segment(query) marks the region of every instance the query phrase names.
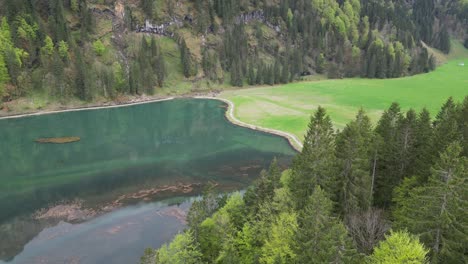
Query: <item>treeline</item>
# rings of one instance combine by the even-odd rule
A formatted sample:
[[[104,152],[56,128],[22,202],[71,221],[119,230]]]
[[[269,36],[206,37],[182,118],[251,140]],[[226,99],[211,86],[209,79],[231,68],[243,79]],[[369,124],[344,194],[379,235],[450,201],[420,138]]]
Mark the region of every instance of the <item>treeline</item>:
[[[404,1],[365,0],[323,1],[301,1],[281,0],[279,5],[270,1],[240,1],[223,0],[213,1],[195,0],[195,4],[199,13],[193,26],[199,32],[217,34],[217,29],[224,28],[224,39],[215,50],[221,57],[223,69],[231,74],[231,84],[235,86],[243,86],[246,81],[249,85],[286,83],[314,73],[325,74],[331,78],[353,77],[358,76],[370,78],[393,78],[435,70],[435,60],[421,44],[421,40],[435,46],[448,53],[450,49],[450,40],[447,27],[443,26],[437,31],[434,26],[437,15],[436,9],[442,13],[442,8],[434,1],[418,0],[411,3]],[[221,24],[217,24],[213,14],[223,19]],[[243,20],[246,14],[252,17],[249,21]],[[270,36],[273,29],[277,32],[275,37]]]
[[[466,263],[468,246],[468,217],[466,209],[468,201],[468,96],[460,105],[450,99],[443,105],[433,122],[427,110],[401,112],[399,105],[395,102],[383,114],[374,129],[365,111],[360,110],[353,121],[340,131],[335,131],[325,109],[319,107],[310,120],[302,152],[296,156],[290,169],[282,173],[275,160],[244,195],[237,193],[225,198],[208,191],[200,201],[194,202],[187,216],[188,229],[171,242],[157,250],[148,249],[141,263],[379,263]]]
[[[179,46],[182,67],[171,67],[177,70],[178,81],[196,81],[203,80],[221,83],[228,79],[233,86],[287,83],[314,74],[323,74],[331,78],[357,77],[378,78],[393,78],[431,71],[436,67],[434,58],[420,41],[446,52],[450,50],[450,35],[466,39],[464,46],[468,46],[468,4],[461,0],[440,1],[430,0],[399,1],[393,0],[333,0],[329,1],[263,0],[244,1],[228,0],[194,0],[174,5],[173,1],[144,0],[123,3],[122,15],[116,13],[115,0],[98,1],[94,0],[38,1],[24,0],[12,1],[0,0],[1,33],[0,44],[0,97],[8,100],[43,90],[52,97],[62,98],[73,97],[88,100],[98,97],[114,97],[120,94],[153,93],[157,87],[164,86],[168,73],[164,64],[164,50],[151,45],[151,39],[147,38],[147,45],[143,45],[133,32],[144,24],[146,19],[163,25]],[[113,37],[105,34],[103,19],[112,20],[112,25],[106,25]],[[169,20],[178,24],[169,26]]]
[[[144,37],[118,43],[97,35],[95,17],[86,0],[52,1],[38,1],[21,0],[17,1],[1,1],[0,5],[4,7],[0,12],[0,97],[7,100],[37,92],[45,92],[48,96],[59,99],[74,97],[84,100],[92,100],[97,97],[115,98],[118,94],[153,94],[155,87],[163,87],[167,76],[167,72],[163,54],[157,39],[153,37]],[[135,47],[135,43],[140,43],[139,47]]]

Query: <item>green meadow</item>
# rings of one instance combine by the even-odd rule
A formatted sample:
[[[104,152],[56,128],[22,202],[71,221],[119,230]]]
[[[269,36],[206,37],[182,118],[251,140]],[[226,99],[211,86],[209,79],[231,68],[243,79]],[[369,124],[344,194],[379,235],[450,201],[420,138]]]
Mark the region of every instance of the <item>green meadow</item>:
[[[354,117],[359,108],[363,107],[374,122],[378,119],[381,114],[393,102],[398,102],[403,110],[414,109],[418,111],[426,107],[434,117],[443,103],[451,96],[457,101],[461,101],[468,93],[468,52],[461,44],[454,42],[451,54],[441,59],[445,62],[434,71],[430,73],[395,79],[363,79],[359,78],[292,83],[287,85],[264,87],[222,92],[221,97],[231,100],[235,105],[235,116],[245,122],[262,127],[275,129],[295,134],[299,139],[303,138],[310,116],[319,105],[326,108],[333,121],[336,128],[341,128]],[[461,66],[462,62],[466,66]]]

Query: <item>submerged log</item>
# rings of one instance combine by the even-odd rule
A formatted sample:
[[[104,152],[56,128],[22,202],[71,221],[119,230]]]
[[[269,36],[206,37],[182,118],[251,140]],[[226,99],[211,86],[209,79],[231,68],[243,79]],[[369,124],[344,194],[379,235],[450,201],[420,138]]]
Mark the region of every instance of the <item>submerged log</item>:
[[[35,140],[35,142],[40,143],[44,143],[61,144],[71,143],[75,142],[80,141],[80,137],[58,137],[56,138],[40,138]]]

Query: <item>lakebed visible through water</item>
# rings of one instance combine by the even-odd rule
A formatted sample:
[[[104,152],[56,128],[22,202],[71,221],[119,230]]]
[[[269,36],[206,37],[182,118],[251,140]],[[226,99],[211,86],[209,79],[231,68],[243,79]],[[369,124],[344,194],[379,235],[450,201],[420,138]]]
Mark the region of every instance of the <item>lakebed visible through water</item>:
[[[185,227],[185,215],[193,199],[201,192],[208,182],[216,184],[219,189],[230,191],[245,188],[276,156],[283,165],[288,165],[295,152],[284,138],[236,126],[225,120],[226,104],[217,100],[199,99],[179,99],[132,106],[41,115],[21,118],[0,120],[0,262],[23,263],[136,263],[146,247],[159,246]],[[57,138],[76,137],[81,140],[65,144],[44,144],[35,141],[42,138]]]

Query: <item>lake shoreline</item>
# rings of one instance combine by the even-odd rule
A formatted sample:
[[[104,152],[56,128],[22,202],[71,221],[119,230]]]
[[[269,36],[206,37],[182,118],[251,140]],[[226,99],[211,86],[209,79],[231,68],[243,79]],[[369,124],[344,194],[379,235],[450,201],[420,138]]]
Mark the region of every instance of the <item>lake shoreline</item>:
[[[282,131],[252,125],[244,122],[235,117],[234,112],[235,106],[233,102],[227,99],[218,97],[214,92],[210,95],[194,95],[178,96],[157,98],[145,97],[145,96],[133,99],[129,101],[121,103],[112,102],[108,104],[101,104],[89,106],[77,107],[73,107],[64,109],[54,110],[35,111],[28,113],[8,115],[0,115],[0,120],[7,119],[11,119],[52,114],[81,111],[92,110],[126,107],[137,105],[168,101],[176,99],[190,98],[195,99],[206,99],[217,100],[226,103],[228,107],[225,114],[226,119],[231,123],[238,126],[248,128],[253,130],[275,135],[285,138],[293,149],[299,152],[302,150],[303,145],[297,137],[289,133]]]

